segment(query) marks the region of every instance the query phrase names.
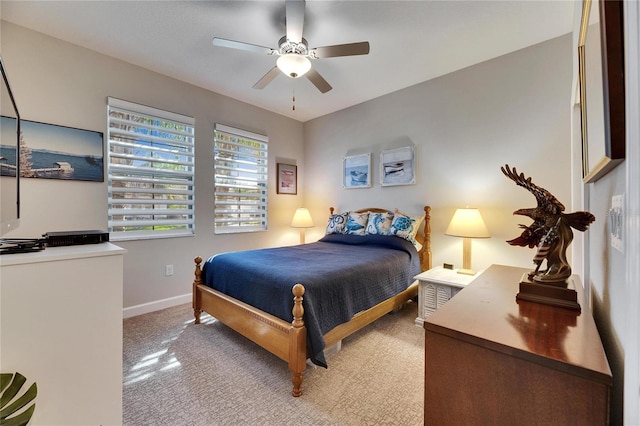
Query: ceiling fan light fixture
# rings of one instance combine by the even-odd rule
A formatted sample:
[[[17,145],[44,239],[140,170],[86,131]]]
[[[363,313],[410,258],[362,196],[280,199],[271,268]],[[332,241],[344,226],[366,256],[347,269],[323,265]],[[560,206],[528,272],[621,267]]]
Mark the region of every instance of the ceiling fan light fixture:
[[[278,59],[276,63],[277,66],[283,73],[292,78],[297,78],[302,76],[308,72],[311,67],[311,63],[308,58],[299,54],[293,53],[281,55]]]

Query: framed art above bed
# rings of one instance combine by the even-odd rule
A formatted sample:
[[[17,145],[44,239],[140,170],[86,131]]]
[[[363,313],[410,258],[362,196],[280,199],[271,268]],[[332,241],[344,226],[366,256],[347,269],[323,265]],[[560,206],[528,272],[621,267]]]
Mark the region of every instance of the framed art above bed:
[[[343,164],[343,187],[348,189],[351,188],[366,188],[371,187],[371,154],[369,153],[344,157]]]
[[[415,151],[413,146],[406,147],[382,151],[380,155],[380,182],[382,186],[390,186],[415,184]]]

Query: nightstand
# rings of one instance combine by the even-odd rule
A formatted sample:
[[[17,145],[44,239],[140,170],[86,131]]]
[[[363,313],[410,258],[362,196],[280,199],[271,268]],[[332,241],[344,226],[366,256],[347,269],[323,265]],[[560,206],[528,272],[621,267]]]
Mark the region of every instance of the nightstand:
[[[438,266],[413,277],[419,281],[418,301],[419,305],[418,316],[415,321],[416,326],[423,327],[424,320],[455,295],[480,274],[470,275],[458,274],[456,270],[446,269],[441,266]]]

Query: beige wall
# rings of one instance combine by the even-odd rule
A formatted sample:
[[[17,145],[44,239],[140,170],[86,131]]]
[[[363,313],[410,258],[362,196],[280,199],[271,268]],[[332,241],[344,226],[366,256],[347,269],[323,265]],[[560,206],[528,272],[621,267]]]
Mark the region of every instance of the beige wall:
[[[1,49],[24,119],[105,132],[107,96],[114,96],[196,117],[197,156],[196,237],[121,243],[129,251],[125,258],[124,307],[190,294],[193,257],[229,250],[297,243],[297,232],[287,226],[294,209],[303,204],[311,208],[318,227],[308,232],[308,241],[320,237],[329,204],[343,210],[371,205],[401,209],[417,215],[425,202],[433,206],[433,234],[434,264],[461,262],[461,241],[442,235],[455,208],[469,204],[481,209],[493,238],[474,241],[473,266],[479,269],[495,262],[530,267],[532,250],[510,247],[503,241],[515,237],[519,220],[509,214],[515,209],[534,205],[532,196],[503,177],[498,168],[506,162],[531,175],[536,183],[550,190],[571,209],[571,201],[581,203],[582,185],[575,178],[579,160],[579,146],[570,154],[570,96],[573,65],[572,41],[563,37],[453,73],[303,124],[14,25],[1,22]],[[222,237],[213,235],[210,185],[212,180],[211,133],[215,121],[270,135],[270,174],[279,158],[297,161],[301,188],[298,196],[278,196],[270,183],[269,232]],[[612,423],[621,423],[625,350],[638,360],[637,322],[626,322],[631,312],[637,317],[637,301],[626,299],[631,289],[636,296],[638,283],[626,281],[637,260],[609,248],[606,219],[611,195],[639,190],[636,181],[631,187],[626,180],[639,172],[627,161],[600,181],[586,188],[589,209],[599,218],[589,229],[590,244],[587,248],[595,314],[616,378],[612,406]],[[25,179],[23,183],[24,221],[13,237],[37,237],[46,231],[106,228],[106,184]],[[377,161],[381,150],[411,144],[417,148],[417,185],[380,188]],[[342,190],[342,160],[345,155],[372,152],[373,188]],[[637,388],[629,388],[626,406],[635,412],[627,418],[638,419]],[[634,6],[633,35],[631,54],[638,58],[638,8]],[[164,264],[175,264],[175,276],[164,278]],[[637,362],[630,362],[625,370],[634,373],[637,385]],[[630,218],[638,218],[638,210],[630,211]],[[632,143],[637,154],[637,131]],[[637,253],[638,236],[632,238]],[[573,171],[568,170],[573,158]]]
[[[425,203],[432,206],[433,259],[436,266],[446,262],[462,267],[462,239],[443,235],[455,208],[468,206],[480,208],[492,238],[473,241],[472,267],[482,269],[494,263],[531,267],[533,254],[531,249],[510,246],[504,242],[519,235],[518,223],[531,224],[527,217],[515,217],[511,214],[516,209],[535,206],[536,202],[532,194],[507,179],[499,170],[505,163],[516,167],[558,197],[569,209],[571,201],[570,176],[571,131],[570,112],[572,65],[571,56],[571,37],[567,35],[508,55],[461,70],[305,123],[305,202],[315,217],[322,217],[328,204],[344,210],[370,206],[397,208],[411,214],[420,214]],[[382,150],[409,145],[416,146],[416,185],[383,187],[379,183],[379,155]],[[342,189],[342,164],[344,156],[372,152],[373,187],[364,189]],[[321,228],[312,232],[319,237]]]
[[[276,159],[283,158],[296,162],[304,170],[302,137],[304,128],[301,123],[97,53],[2,21],[2,55],[8,69],[13,89],[22,117],[28,120],[98,131],[106,133],[106,98],[111,96],[195,117],[196,155],[196,237],[148,240],[117,243],[128,250],[125,260],[123,306],[128,307],[189,294],[193,277],[193,258],[198,255],[205,257],[223,251],[298,243],[298,233],[288,226],[295,209],[302,204],[302,190],[297,196],[277,195],[274,180],[269,185],[269,228],[267,232],[251,233],[233,236],[218,236],[213,234],[212,184],[213,180],[212,136],[214,123],[219,122],[269,136],[269,160],[270,176],[275,177]],[[22,179],[22,219],[20,228],[8,235],[13,237],[36,238],[49,231],[107,229],[106,183],[31,179]],[[174,276],[165,277],[164,273],[166,264],[174,264]],[[304,185],[304,176],[300,176],[300,184]]]
[[[499,168],[506,163],[515,166],[570,206],[570,134],[571,38],[566,36],[462,70],[302,124],[234,100],[5,22],[2,26],[2,53],[12,74],[12,82],[24,119],[105,132],[107,95],[196,117],[196,237],[126,242],[119,244],[130,251],[125,257],[124,308],[189,294],[194,258],[224,251],[297,243],[297,232],[287,226],[294,209],[303,204],[309,207],[318,226],[307,232],[307,241],[315,240],[322,235],[329,205],[342,210],[369,206],[396,207],[411,214],[421,214],[424,203],[432,206],[434,265],[446,262],[461,266],[461,239],[443,235],[454,209],[468,205],[481,208],[492,238],[473,241],[473,268],[480,269],[499,263],[530,267],[533,250],[510,246],[504,242],[518,235],[518,223],[529,223],[528,219],[511,216],[515,209],[536,205],[533,196],[504,177]],[[212,234],[211,183],[213,179],[211,151],[212,126],[216,121],[269,135],[271,177],[277,161],[288,158],[299,165],[299,196],[276,195],[273,180],[270,184],[269,231],[225,237]],[[24,220],[13,236],[33,237],[54,230],[106,228],[106,184],[25,179],[23,183]],[[381,150],[408,145],[416,146],[417,184],[408,186],[384,187],[379,186],[378,159]],[[345,155],[372,152],[373,186],[367,189],[342,189],[342,160]],[[174,264],[175,276],[164,277],[165,264]]]

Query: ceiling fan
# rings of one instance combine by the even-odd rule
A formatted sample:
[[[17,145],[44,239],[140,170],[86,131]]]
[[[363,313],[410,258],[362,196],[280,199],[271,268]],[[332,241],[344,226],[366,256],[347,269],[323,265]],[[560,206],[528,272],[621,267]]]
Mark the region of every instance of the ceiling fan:
[[[213,37],[213,45],[223,47],[243,50],[270,55],[278,56],[275,66],[253,85],[254,89],[263,89],[282,72],[293,79],[305,76],[324,94],[333,88],[311,65],[310,59],[318,59],[344,56],[365,55],[369,53],[369,41],[319,47],[309,50],[307,41],[302,37],[305,11],[305,0],[287,0],[285,4],[286,12],[286,35],[279,40],[277,49],[236,41],[221,38]]]

